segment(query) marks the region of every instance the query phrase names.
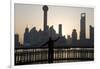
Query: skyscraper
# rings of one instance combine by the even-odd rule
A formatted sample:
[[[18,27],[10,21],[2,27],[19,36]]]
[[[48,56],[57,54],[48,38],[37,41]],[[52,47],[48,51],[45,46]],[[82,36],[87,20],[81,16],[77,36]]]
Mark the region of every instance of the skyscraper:
[[[30,45],[30,39],[29,28],[27,27],[25,28],[24,39],[24,47],[29,47]]]
[[[90,35],[91,45],[94,46],[94,26],[93,28],[90,24]]]
[[[67,35],[67,45],[70,46],[71,46],[72,42],[72,37],[71,39],[70,35]]]
[[[77,34],[76,29],[73,29],[72,36],[72,46],[77,46]]]
[[[80,24],[80,40],[83,41],[85,40],[86,36],[85,32],[86,28],[85,24],[86,26],[86,13],[81,13],[81,17]]]
[[[62,36],[62,24],[59,24],[59,36]]]
[[[20,47],[19,36],[18,34],[15,34],[15,48],[19,48]]]
[[[48,30],[47,29],[47,16],[48,6],[44,5],[43,7],[44,15],[44,31]]]

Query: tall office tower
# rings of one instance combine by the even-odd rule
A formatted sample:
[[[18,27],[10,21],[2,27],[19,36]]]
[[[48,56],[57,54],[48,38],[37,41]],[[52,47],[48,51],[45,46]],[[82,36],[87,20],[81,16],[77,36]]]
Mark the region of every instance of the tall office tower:
[[[94,26],[93,28],[90,24],[90,36],[91,44],[93,47],[94,43]]]
[[[19,36],[18,34],[15,34],[15,48],[19,48],[20,47]]]
[[[62,36],[62,24],[59,24],[59,36]]]
[[[44,16],[44,31],[48,30],[47,29],[47,16],[48,6],[46,5],[43,6]]]
[[[76,29],[73,29],[72,36],[72,46],[77,46],[77,34]]]
[[[72,42],[70,35],[67,35],[67,45],[70,46],[71,46]]]
[[[30,45],[30,39],[29,28],[27,27],[25,28],[24,39],[24,47],[29,47]]]
[[[80,24],[80,40],[84,42],[84,41],[86,37],[85,35],[87,35],[85,33],[86,29],[86,25],[85,27],[86,23],[86,13],[81,13],[81,17]]]

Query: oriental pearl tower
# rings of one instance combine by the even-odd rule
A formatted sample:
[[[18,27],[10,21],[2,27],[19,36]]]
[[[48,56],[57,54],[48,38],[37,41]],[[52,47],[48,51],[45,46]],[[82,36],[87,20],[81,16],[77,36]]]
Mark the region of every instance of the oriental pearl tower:
[[[46,5],[43,6],[44,16],[44,31],[48,30],[47,29],[47,16],[48,6]]]

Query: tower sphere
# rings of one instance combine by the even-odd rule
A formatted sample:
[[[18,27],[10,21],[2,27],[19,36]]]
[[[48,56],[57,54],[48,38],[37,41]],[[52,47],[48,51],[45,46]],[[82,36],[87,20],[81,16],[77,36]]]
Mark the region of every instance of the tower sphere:
[[[44,11],[48,11],[48,6],[46,5],[44,5],[43,8]]]

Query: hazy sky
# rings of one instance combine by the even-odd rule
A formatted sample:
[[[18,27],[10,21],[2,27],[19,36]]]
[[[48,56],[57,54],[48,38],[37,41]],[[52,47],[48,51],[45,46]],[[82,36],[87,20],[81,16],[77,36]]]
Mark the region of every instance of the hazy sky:
[[[73,29],[76,29],[77,31],[78,37],[79,39],[80,27],[80,14],[82,13],[86,13],[86,37],[89,38],[89,25],[95,26],[94,25],[94,10],[93,8],[77,7],[60,6],[53,6],[49,5],[48,8],[49,8],[48,13],[48,18],[47,23],[49,26],[49,27],[53,25],[55,30],[56,30],[57,34],[58,32],[58,25],[61,24],[62,24],[62,34],[66,36],[67,39],[67,35],[71,35]],[[34,27],[36,27],[37,30],[42,29],[43,31],[43,11],[42,9],[43,5],[26,4],[15,4],[14,9],[14,15],[15,29],[15,33],[18,33],[19,35],[20,42],[23,43],[23,37],[25,29],[25,28],[28,24],[29,30]]]

